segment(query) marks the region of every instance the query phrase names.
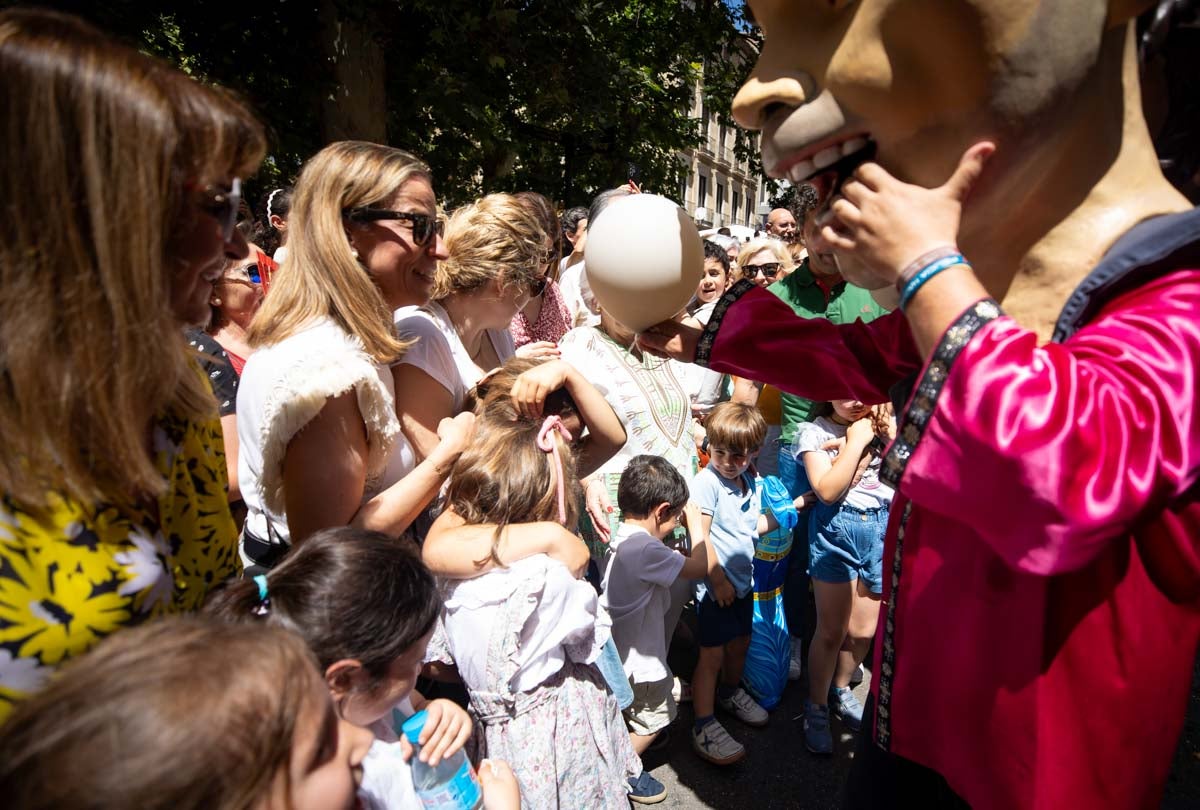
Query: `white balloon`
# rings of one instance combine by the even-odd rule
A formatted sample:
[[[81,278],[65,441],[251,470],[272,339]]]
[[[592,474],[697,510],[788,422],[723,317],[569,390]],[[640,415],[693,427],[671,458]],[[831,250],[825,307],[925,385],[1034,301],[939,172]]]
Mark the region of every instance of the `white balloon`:
[[[588,282],[601,307],[624,326],[636,332],[673,317],[683,309],[694,294],[703,275],[704,252],[696,227],[683,209],[667,198],[648,194],[635,194],[612,201],[589,227],[584,254]]]

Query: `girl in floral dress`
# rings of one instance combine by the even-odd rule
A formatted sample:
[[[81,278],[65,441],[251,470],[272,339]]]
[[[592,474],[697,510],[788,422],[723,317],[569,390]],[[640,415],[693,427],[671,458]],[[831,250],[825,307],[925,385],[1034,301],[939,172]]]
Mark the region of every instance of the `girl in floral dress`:
[[[609,623],[590,584],[576,579],[565,565],[541,553],[502,566],[498,563],[509,536],[526,528],[515,524],[549,520],[573,526],[577,501],[574,463],[569,434],[559,417],[523,417],[508,398],[496,398],[484,407],[473,447],[461,456],[453,471],[447,495],[448,508],[470,525],[496,525],[491,557],[496,566],[476,579],[449,582],[445,587],[446,645],[469,691],[471,711],[482,728],[487,757],[508,760],[520,783],[523,806],[535,808],[627,808],[629,783],[642,773],[641,762],[632,749],[616,702],[593,663],[610,637]]]

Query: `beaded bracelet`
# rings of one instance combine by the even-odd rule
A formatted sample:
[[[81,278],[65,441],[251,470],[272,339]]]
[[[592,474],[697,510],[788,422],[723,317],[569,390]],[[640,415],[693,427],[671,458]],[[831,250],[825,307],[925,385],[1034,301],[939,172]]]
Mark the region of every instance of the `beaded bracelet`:
[[[932,278],[949,267],[960,264],[969,264],[961,254],[956,253],[933,261],[922,268],[906,283],[901,293],[899,304],[900,309],[904,310],[917,291]]]
[[[961,253],[953,243],[933,248],[916,258],[905,267],[898,276],[895,284],[897,291],[902,293],[905,286],[918,272],[936,260]]]

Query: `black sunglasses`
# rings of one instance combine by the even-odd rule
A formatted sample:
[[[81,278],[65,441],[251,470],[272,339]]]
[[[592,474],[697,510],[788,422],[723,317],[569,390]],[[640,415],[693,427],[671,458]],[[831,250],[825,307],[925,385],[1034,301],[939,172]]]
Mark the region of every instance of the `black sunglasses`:
[[[777,262],[775,263],[766,263],[758,265],[745,265],[745,270],[748,278],[752,278],[760,271],[764,276],[769,279],[775,278],[783,265]]]
[[[425,214],[368,207],[357,207],[343,209],[343,216],[354,222],[362,223],[389,220],[408,221],[411,225],[414,243],[422,247],[426,247],[435,235],[442,236],[444,232],[444,223],[433,216]]]

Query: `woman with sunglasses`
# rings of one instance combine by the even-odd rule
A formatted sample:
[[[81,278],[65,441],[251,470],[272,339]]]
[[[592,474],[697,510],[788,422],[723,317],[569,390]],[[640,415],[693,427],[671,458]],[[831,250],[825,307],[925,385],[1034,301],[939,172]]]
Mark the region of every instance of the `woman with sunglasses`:
[[[401,431],[393,397],[397,388],[392,368],[413,346],[393,332],[393,310],[426,302],[433,288],[436,264],[447,255],[437,224],[436,204],[429,167],[408,152],[367,142],[340,142],[329,145],[306,163],[296,184],[290,212],[287,271],[279,274],[249,329],[246,342],[256,351],[244,368],[238,395],[239,475],[248,513],[242,536],[246,564],[267,568],[275,564],[290,546],[322,528],[352,524],[400,536],[433,497],[470,436],[471,415],[433,424],[434,440],[419,459]]]
[[[787,243],[779,239],[765,238],[749,242],[739,251],[733,281],[747,279],[764,288],[785,277],[795,268]]]
[[[212,336],[225,352],[236,374],[240,376],[248,358],[253,350],[246,341],[247,331],[263,300],[263,288],[253,278],[258,275],[259,267],[257,262],[248,258],[231,261],[214,284],[212,294],[209,300],[211,315],[205,331]]]
[[[538,192],[526,191],[514,195],[537,215],[546,237],[546,243],[550,255],[543,269],[544,282],[540,291],[531,296],[524,308],[515,315],[509,326],[509,331],[519,356],[540,359],[550,359],[559,357],[557,343],[572,326],[572,319],[557,279],[561,252],[562,227],[549,201]]]
[[[266,147],[261,126],[239,102],[109,38],[76,18],[48,11],[0,11],[0,117],[6,132],[0,143],[0,190],[31,216],[0,216],[0,446],[0,710],[0,723],[20,698],[44,685],[63,660],[82,654],[112,632],[162,614],[195,611],[213,586],[238,572],[236,532],[228,507],[220,422],[213,392],[184,336],[185,327],[205,322],[213,283],[229,258],[245,257],[246,244],[235,228],[240,183],[236,178],[254,172]]]
[[[411,302],[425,305],[397,311],[396,329],[402,339],[415,341],[396,366],[397,409],[404,433],[412,443],[418,458],[426,458],[436,447],[439,422],[464,410],[466,395],[487,372],[498,367],[516,353],[508,327],[515,315],[534,297],[545,290],[549,239],[536,213],[515,195],[493,193],[455,211],[446,225],[445,254],[441,255],[432,301]]]

